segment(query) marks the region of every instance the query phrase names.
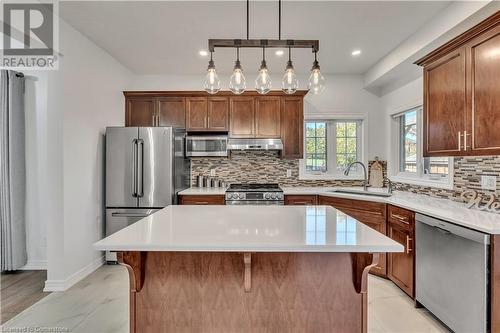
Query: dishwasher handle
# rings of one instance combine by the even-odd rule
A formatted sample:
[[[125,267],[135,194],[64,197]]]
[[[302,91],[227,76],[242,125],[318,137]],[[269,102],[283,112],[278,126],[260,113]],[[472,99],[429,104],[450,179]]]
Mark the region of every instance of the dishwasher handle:
[[[464,227],[448,222],[421,214],[417,213],[415,218],[417,222],[423,223],[436,228],[438,232],[453,234],[470,240],[479,243],[489,245],[490,243],[490,235]]]

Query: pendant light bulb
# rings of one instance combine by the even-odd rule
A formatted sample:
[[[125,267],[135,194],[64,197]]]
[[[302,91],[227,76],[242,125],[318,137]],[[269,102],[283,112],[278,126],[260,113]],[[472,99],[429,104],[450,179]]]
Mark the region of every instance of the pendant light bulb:
[[[317,52],[315,52],[315,60],[312,67],[311,72],[309,79],[308,86],[309,90],[314,94],[320,94],[325,88],[325,79],[321,73],[320,70],[319,62],[317,60]]]
[[[255,85],[256,91],[260,94],[267,94],[271,89],[272,85],[271,80],[265,59],[265,48],[263,48],[263,59],[259,70],[258,75],[255,81]]]
[[[241,94],[245,91],[246,87],[246,80],[243,73],[239,58],[239,48],[237,48],[237,59],[234,66],[233,73],[230,78],[229,87],[230,90],[235,94]]]
[[[211,56],[207,70],[207,72],[204,83],[204,88],[207,93],[212,94],[216,94],[220,89],[220,80],[217,74],[212,56],[212,51],[210,54]]]
[[[283,74],[282,85],[282,90],[287,94],[293,94],[297,91],[299,84],[296,74],[294,70],[293,65],[291,59],[291,50],[289,47],[289,58],[284,75]]]

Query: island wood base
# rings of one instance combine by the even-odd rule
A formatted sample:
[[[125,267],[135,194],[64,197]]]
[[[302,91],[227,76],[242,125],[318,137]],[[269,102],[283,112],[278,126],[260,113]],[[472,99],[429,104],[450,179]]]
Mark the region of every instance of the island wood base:
[[[215,252],[118,252],[118,261],[128,269],[130,282],[130,332],[319,332],[367,332],[367,277],[369,269],[377,264],[378,255],[366,253],[248,253]]]

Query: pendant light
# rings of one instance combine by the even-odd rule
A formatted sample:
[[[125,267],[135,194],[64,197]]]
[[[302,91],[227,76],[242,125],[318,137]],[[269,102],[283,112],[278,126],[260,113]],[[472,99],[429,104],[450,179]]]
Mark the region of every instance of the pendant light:
[[[255,81],[255,85],[256,91],[260,94],[267,94],[271,89],[272,85],[271,80],[267,66],[265,58],[265,47],[263,47],[263,59],[259,70],[258,75]]]
[[[241,94],[245,91],[246,87],[246,80],[243,74],[243,73],[239,58],[239,48],[236,48],[237,53],[237,57],[233,71],[233,73],[230,78],[229,87],[230,90],[235,94]]]
[[[308,86],[309,90],[314,94],[320,94],[324,89],[325,80],[323,76],[320,71],[320,68],[319,63],[317,60],[317,53],[316,51],[314,52],[315,58],[311,71],[311,73],[309,79]]]
[[[283,76],[282,83],[282,89],[285,93],[289,94],[293,94],[297,91],[299,84],[291,59],[291,48],[289,48],[289,60],[288,60],[285,72]]]
[[[214,52],[210,52],[210,59],[204,83],[204,90],[210,94],[216,94],[220,89],[220,81],[215,68],[214,62],[212,57]]]

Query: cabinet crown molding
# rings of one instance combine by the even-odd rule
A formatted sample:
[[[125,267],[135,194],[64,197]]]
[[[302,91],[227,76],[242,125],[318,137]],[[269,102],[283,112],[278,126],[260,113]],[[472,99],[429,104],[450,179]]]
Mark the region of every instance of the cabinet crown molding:
[[[261,95],[255,91],[246,91],[242,94],[238,95],[233,94],[231,91],[220,91],[214,95],[209,94],[204,91],[123,91],[124,97],[145,97],[149,96],[158,97],[167,97],[171,96],[180,97],[209,97],[213,98],[220,97],[227,97],[250,96],[259,96],[264,97],[268,96],[299,97],[305,96],[308,92],[308,90],[298,90],[293,94],[289,95],[280,90],[273,90],[265,95]]]
[[[469,41],[500,23],[500,11],[497,11],[496,13],[485,19],[485,20],[461,34],[418,60],[414,64],[421,66],[425,66],[446,54],[459,47],[465,44]]]

